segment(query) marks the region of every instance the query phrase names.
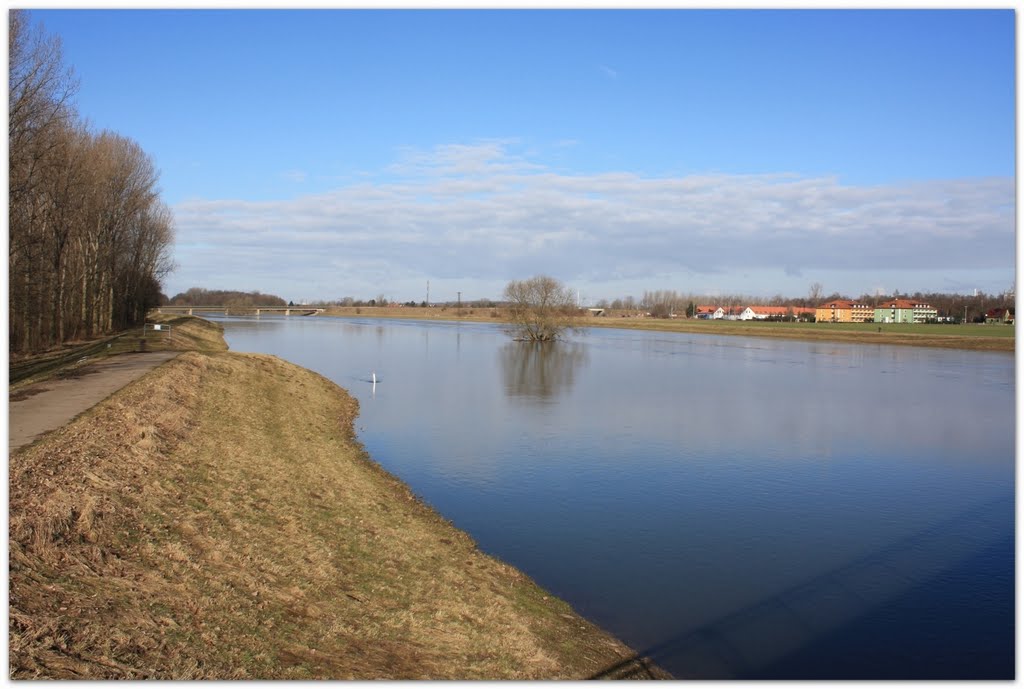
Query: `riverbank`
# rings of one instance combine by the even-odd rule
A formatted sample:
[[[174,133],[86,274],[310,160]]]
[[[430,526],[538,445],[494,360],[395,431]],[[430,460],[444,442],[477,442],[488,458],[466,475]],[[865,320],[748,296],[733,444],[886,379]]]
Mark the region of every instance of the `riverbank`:
[[[10,629],[11,678],[168,679],[522,679],[587,678],[634,657],[631,650],[572,611],[517,570],[479,551],[471,539],[427,506],[368,457],[352,432],[358,402],[325,378],[274,357],[210,351],[184,353],[32,445],[11,455],[9,467]],[[617,674],[623,678],[665,677],[661,671],[633,661]]]
[[[944,324],[806,323],[685,319],[662,319],[636,316],[636,312],[609,311],[607,315],[579,317],[577,322],[579,326],[753,337],[775,337],[800,340],[907,346],[938,347],[982,351],[1015,352],[1015,330],[1013,326],[977,324],[956,325]],[[466,307],[461,309],[446,307],[329,307],[323,315],[345,317],[388,318],[503,323],[510,322],[504,309],[496,308]]]

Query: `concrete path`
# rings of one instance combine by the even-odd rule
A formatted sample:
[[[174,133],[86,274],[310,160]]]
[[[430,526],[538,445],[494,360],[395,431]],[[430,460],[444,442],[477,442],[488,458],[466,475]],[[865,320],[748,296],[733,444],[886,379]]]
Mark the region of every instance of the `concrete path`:
[[[98,361],[74,370],[68,378],[54,378],[22,388],[9,397],[8,447],[10,453],[32,442],[41,434],[61,427],[80,414],[155,367],[180,354],[177,350],[119,355]]]

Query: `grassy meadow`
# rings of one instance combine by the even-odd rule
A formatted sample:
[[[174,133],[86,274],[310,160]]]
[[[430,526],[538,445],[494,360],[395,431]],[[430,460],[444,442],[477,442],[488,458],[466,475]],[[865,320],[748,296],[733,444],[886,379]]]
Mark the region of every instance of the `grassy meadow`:
[[[589,317],[582,320],[590,327],[623,327],[636,329],[761,337],[777,337],[816,341],[829,341],[868,344],[905,345],[995,351],[1015,351],[1015,327],[1006,325],[968,324],[963,325],[943,324],[820,323],[634,318],[617,318],[613,317]]]

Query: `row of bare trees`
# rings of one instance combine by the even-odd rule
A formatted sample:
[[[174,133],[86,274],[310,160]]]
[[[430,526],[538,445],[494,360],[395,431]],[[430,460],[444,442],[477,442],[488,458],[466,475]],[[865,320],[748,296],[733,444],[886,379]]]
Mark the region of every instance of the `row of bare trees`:
[[[157,171],[151,158],[132,140],[112,132],[95,133],[80,120],[71,103],[77,85],[70,70],[63,65],[60,40],[31,25],[27,13],[15,10],[10,13],[9,44],[9,345],[11,354],[41,351],[70,340],[93,337],[139,323],[160,298],[160,281],[172,267],[169,254],[173,238],[172,214],[159,198]]]

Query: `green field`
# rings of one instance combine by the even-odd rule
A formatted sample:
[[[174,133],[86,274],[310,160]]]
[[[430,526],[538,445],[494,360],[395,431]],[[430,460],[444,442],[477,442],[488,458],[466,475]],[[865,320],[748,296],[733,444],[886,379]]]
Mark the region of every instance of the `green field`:
[[[1007,325],[970,324],[956,325],[952,324],[896,323],[885,324],[881,323],[814,323],[751,321],[731,321],[720,320],[706,322],[713,327],[751,326],[765,329],[804,330],[818,333],[831,331],[850,332],[866,332],[930,336],[1015,338],[1015,328]]]
[[[1015,327],[1006,325],[968,324],[963,325],[941,324],[818,323],[637,318],[613,316],[583,318],[581,323],[591,327],[604,327],[758,337],[780,337],[794,339],[937,347],[993,351],[1015,351]]]

